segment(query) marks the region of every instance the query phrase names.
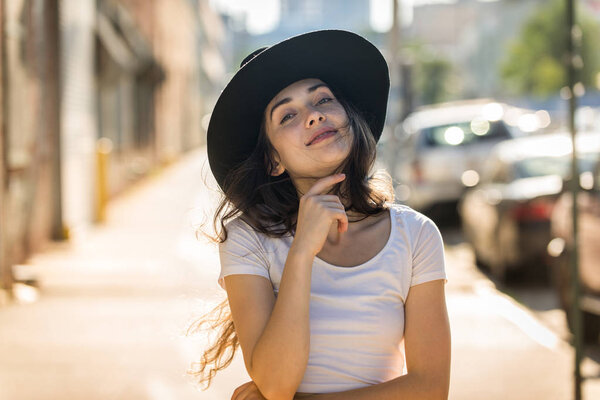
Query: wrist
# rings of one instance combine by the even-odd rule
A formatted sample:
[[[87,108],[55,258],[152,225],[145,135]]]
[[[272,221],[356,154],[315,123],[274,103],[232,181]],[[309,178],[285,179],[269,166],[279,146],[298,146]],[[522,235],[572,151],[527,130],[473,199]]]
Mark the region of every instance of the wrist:
[[[288,255],[288,259],[293,259],[300,262],[309,262],[311,265],[316,255],[312,251],[305,247],[301,243],[294,241],[291,246]]]

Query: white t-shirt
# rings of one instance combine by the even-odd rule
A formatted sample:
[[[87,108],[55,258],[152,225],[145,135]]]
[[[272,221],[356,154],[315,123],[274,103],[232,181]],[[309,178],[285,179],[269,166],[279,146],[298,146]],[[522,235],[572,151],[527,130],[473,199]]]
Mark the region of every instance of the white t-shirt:
[[[312,268],[310,306],[310,350],[308,364],[298,392],[321,393],[343,391],[380,383],[402,375],[404,366],[404,349],[402,341],[404,333],[404,304],[411,286],[433,280],[446,279],[442,238],[435,224],[427,217],[404,205],[390,204],[391,232],[385,247],[376,255],[365,263],[352,267],[341,267],[330,264],[316,257]],[[228,239],[219,246],[221,264],[220,285],[225,289],[224,276],[236,274],[250,274],[263,276],[270,281],[277,296],[286,259],[293,237],[273,238],[257,232],[238,217],[227,225]]]

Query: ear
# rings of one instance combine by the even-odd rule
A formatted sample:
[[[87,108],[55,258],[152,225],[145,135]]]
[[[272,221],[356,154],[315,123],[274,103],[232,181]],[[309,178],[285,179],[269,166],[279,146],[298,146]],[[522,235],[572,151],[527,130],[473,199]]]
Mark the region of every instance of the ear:
[[[272,167],[270,173],[271,176],[278,176],[282,174],[285,172],[285,168],[281,165],[281,163],[275,160],[273,160],[271,166],[272,164]]]
[[[266,159],[267,164],[269,167],[269,174],[272,176],[278,176],[282,174],[285,170],[285,169],[281,163],[281,161],[278,153],[276,150],[272,149],[270,157],[266,155],[267,161]]]

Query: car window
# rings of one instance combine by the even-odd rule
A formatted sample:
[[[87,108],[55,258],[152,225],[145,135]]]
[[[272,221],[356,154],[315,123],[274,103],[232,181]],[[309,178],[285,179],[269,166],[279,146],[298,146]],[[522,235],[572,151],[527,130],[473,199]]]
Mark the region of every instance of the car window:
[[[458,123],[435,126],[423,129],[423,144],[427,147],[459,146],[491,139],[507,139],[511,137],[510,133],[505,124],[501,121],[489,121],[482,119],[475,119],[471,121],[466,121]]]
[[[536,157],[520,160],[514,164],[515,174],[516,178],[522,178],[543,176],[552,175],[558,175],[564,178],[568,177],[571,172],[571,159],[569,155],[562,157]],[[585,153],[580,155],[578,165],[579,173],[592,171],[598,155],[593,153]]]
[[[558,175],[564,178],[567,174],[570,166],[568,157],[536,157],[518,161],[514,165],[515,174],[517,178],[540,177],[538,176]]]
[[[580,159],[578,166],[580,172],[593,172],[600,158],[600,154],[596,153],[580,153],[579,157]]]

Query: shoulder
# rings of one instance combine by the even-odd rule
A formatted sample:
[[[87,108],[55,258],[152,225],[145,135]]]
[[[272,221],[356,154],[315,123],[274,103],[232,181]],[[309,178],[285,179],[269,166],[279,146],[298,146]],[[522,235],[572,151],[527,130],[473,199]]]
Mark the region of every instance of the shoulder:
[[[405,205],[399,204],[390,204],[390,211],[394,228],[397,233],[399,238],[407,245],[414,258],[424,252],[439,252],[443,251],[443,238],[436,224],[427,216]]]
[[[241,215],[232,219],[225,224],[226,233],[226,239],[218,246],[222,249],[225,249],[241,245],[254,250],[265,251],[280,246],[282,239],[277,237],[273,237],[257,230]]]
[[[391,212],[395,212],[397,225],[404,233],[403,237],[409,244],[412,262],[412,269],[410,281],[410,287],[434,280],[447,280],[445,270],[445,260],[443,240],[440,231],[434,222],[427,216],[407,206],[398,204],[394,204]]]
[[[427,216],[405,205],[396,203],[390,203],[389,206],[393,221],[399,228],[407,230],[408,233],[412,235],[418,235],[423,231],[431,233],[437,232],[440,233],[435,223]]]
[[[263,241],[259,232],[256,231],[249,223],[244,220],[242,216],[238,216],[229,221],[225,225],[226,235],[225,239],[219,246],[221,250],[225,250],[237,247],[245,247],[253,250],[263,247]]]
[[[244,233],[250,234],[255,233],[254,229],[252,228],[250,224],[246,222],[242,216],[238,216],[225,223],[225,227],[229,236],[230,233],[240,234],[238,233]]]
[[[244,275],[259,275],[269,280],[269,273],[270,263],[267,251],[259,233],[254,230],[250,225],[241,218],[237,217],[229,221],[224,225],[227,233],[224,241],[219,244],[219,255],[221,267],[221,272],[218,281],[222,288],[226,288],[224,278],[229,275],[241,274]]]

